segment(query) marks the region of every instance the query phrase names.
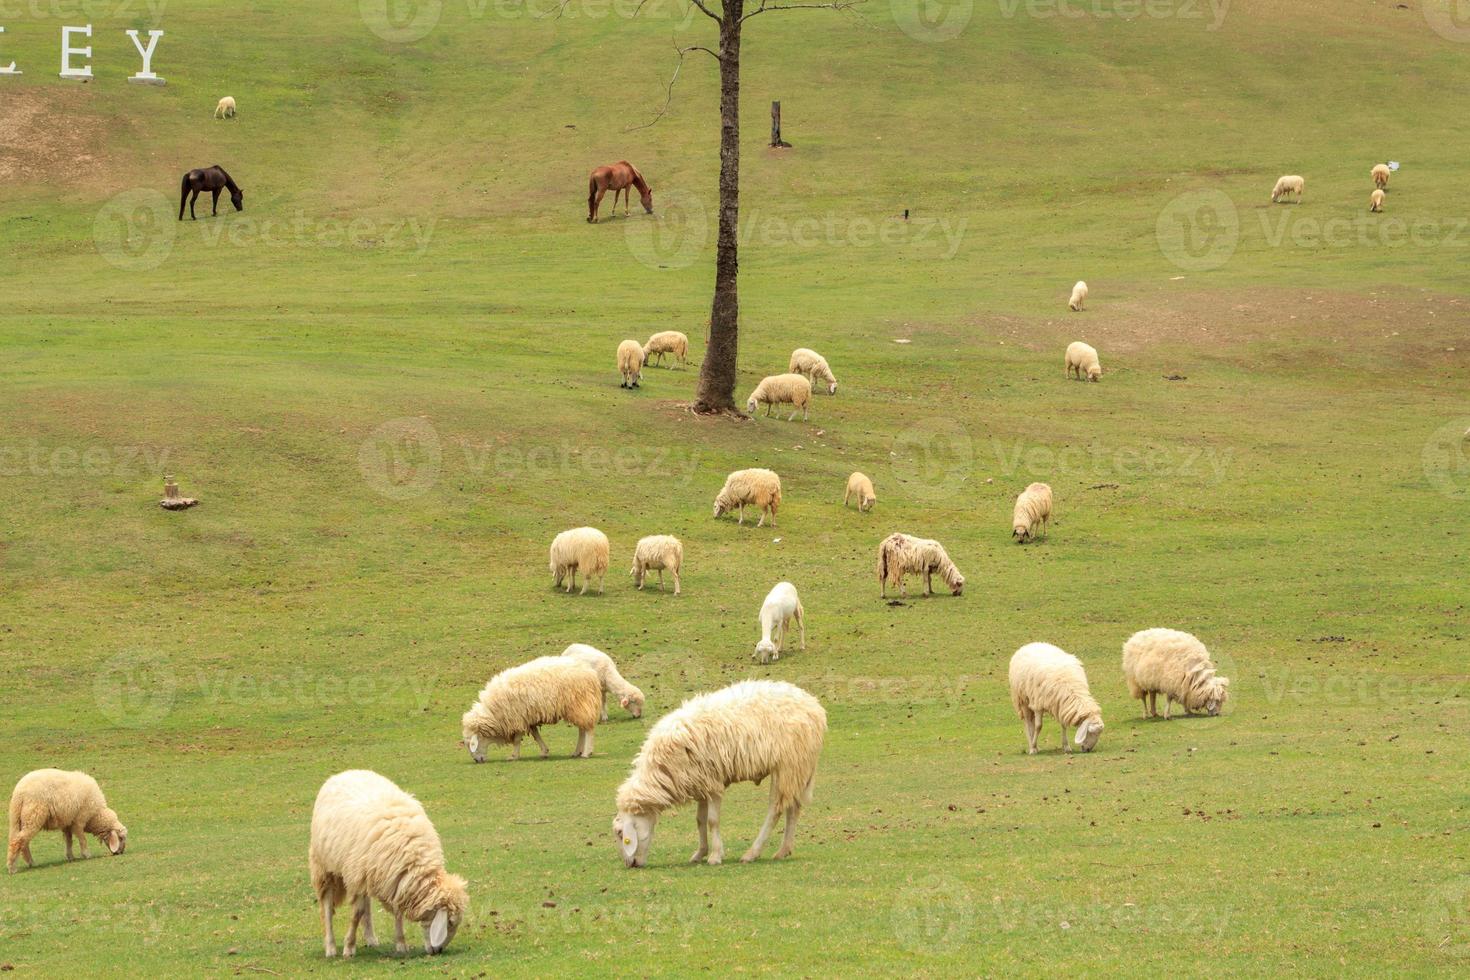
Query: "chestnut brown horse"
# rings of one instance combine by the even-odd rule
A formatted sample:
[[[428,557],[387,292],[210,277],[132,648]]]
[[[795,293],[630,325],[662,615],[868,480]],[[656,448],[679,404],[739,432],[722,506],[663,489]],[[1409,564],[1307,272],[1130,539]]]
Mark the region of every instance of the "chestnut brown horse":
[[[589,175],[588,223],[598,222],[598,209],[607,189],[614,190],[613,213],[615,217],[618,194],[623,195],[626,216],[628,212],[631,193],[630,187],[639,190],[642,206],[648,214],[653,212],[652,191],[637,169],[625,160],[612,165],[597,168]]]
[[[243,211],[243,191],[221,167],[216,165],[209,168],[192,170],[185,174],[182,181],[181,200],[179,218],[182,222],[186,203],[192,220],[197,220],[193,205],[202,191],[212,191],[213,205],[213,214],[217,215],[217,208],[221,190],[226,188],[230,191],[231,201],[236,211]]]

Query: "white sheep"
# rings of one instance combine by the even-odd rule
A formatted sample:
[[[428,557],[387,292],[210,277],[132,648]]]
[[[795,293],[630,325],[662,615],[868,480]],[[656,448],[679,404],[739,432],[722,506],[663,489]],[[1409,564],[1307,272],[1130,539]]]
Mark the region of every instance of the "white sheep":
[[[610,693],[617,698],[620,706],[629,711],[634,718],[640,718],[646,701],[643,692],[624,678],[609,654],[589,645],[575,643],[570,645],[563,651],[562,656],[585,664],[597,673],[602,691],[600,721],[607,722],[606,695]]]
[[[642,349],[642,359],[646,363],[656,354],[661,365],[666,354],[672,354],[677,362],[682,365],[687,364],[688,338],[684,333],[677,331],[662,331],[652,335]]]
[[[759,508],[763,514],[757,527],[762,526],[768,513],[775,528],[776,524],[776,514],[782,499],[780,477],[771,470],[758,468],[734,471],[727,478],[714,503],[714,515],[716,519],[733,510],[739,510],[739,524],[743,525],[743,510],[747,505]]]
[[[659,721],[649,733],[633,765],[632,772],[618,790],[613,832],[626,867],[644,867],[660,812],[691,800],[697,801],[698,848],[689,861],[721,865],[725,851],[718,827],[723,794],[731,784],[771,779],[767,818],[741,862],[757,860],[780,814],[785,813],[784,839],[774,858],[784,858],[792,854],[796,822],[802,808],[812,801],[816,771],[827,725],[826,712],[813,696],[787,682],[743,681],[719,691],[695,697]]]
[[[1216,676],[1216,670],[1203,643],[1187,632],[1163,628],[1154,628],[1137,632],[1124,644],[1122,659],[1123,671],[1132,697],[1142,700],[1145,718],[1157,717],[1157,694],[1166,694],[1165,720],[1169,720],[1173,702],[1179,702],[1188,715],[1201,710],[1212,717],[1218,715],[1228,696],[1229,679]]]
[[[1060,723],[1062,750],[1072,751],[1067,739],[1067,727],[1076,727],[1075,743],[1085,751],[1092,751],[1104,727],[1100,707],[1090,694],[1085,673],[1078,659],[1049,643],[1029,643],[1018,649],[1009,663],[1009,683],[1013,705],[1025,728],[1030,755],[1037,752],[1037,740],[1045,714],[1052,714]]]
[[[227,96],[220,99],[215,110],[214,117],[218,119],[227,118],[234,118],[237,114],[236,101],[233,97]]]
[[[923,574],[926,595],[933,595],[932,575],[937,573],[950,588],[954,596],[962,595],[965,579],[939,542],[894,532],[879,545],[878,574],[880,582],[880,596],[886,599],[886,589],[892,585],[898,585],[902,597],[906,595],[905,576],[909,574]]]
[[[664,587],[662,574],[665,569],[672,573],[675,596],[679,595],[681,590],[680,575],[683,557],[683,545],[679,539],[671,535],[654,535],[641,538],[636,545],[631,572],[635,579],[637,589],[642,591],[646,575],[650,571],[658,571],[660,592]]]
[[[795,620],[800,632],[800,649],[805,650],[804,611],[795,586],[788,582],[779,582],[768,594],[763,603],[759,615],[762,637],[755,648],[753,658],[763,665],[779,659],[791,622]]]
[[[814,386],[819,379],[828,385],[829,394],[835,395],[838,385],[834,375],[826,359],[815,351],[805,348],[794,349],[789,362],[788,373],[807,376]]]
[[[638,388],[641,377],[641,371],[644,361],[643,347],[637,340],[626,339],[620,343],[617,352],[617,363],[622,379],[619,387],[626,388]]]
[[[754,415],[760,403],[767,406],[766,416],[770,416],[774,407],[779,404],[792,404],[794,409],[787,421],[792,421],[799,410],[805,422],[808,418],[808,412],[812,391],[811,381],[798,374],[784,374],[765,377],[751,393],[747,401],[747,413]]]
[[[566,578],[566,591],[569,595],[575,586],[577,571],[583,574],[583,583],[579,594],[584,595],[593,578],[597,578],[597,592],[602,595],[604,578],[610,562],[610,544],[606,535],[597,528],[581,527],[562,532],[554,538],[549,551],[549,566],[555,585],[558,589]]]
[[[1074,312],[1082,310],[1089,291],[1085,281],[1078,281],[1074,286],[1069,301],[1069,309]]]
[[[1036,538],[1038,526],[1045,533],[1053,508],[1053,497],[1051,488],[1048,484],[1036,482],[1028,485],[1024,491],[1018,496],[1013,509],[1013,538],[1019,543],[1025,543]]]
[[[341,955],[355,956],[358,925],[363,925],[365,944],[377,946],[370,909],[375,898],[395,919],[395,951],[401,955],[409,952],[404,935],[405,917],[423,925],[425,951],[432,956],[442,951],[454,937],[468,908],[466,879],[446,872],[441,841],[419,801],[386,778],[368,770],[347,770],[327,779],[318,794],[312,813],[309,864],[312,887],[320,902],[326,957],[337,955],[332,919],[337,905],[351,903],[354,911]]]
[[[475,763],[484,763],[486,746],[491,743],[512,745],[512,761],[519,759],[521,738],[529,733],[539,745],[543,759],[549,755],[549,749],[539,732],[539,726],[565,721],[579,729],[574,756],[588,759],[592,755],[595,728],[603,708],[603,686],[597,672],[584,662],[560,656],[544,656],[500,672],[490,679],[462,719],[462,733],[465,746]]]
[[[1082,380],[1085,372],[1087,380],[1097,382],[1102,372],[1096,349],[1085,343],[1078,341],[1068,345],[1065,355],[1065,370],[1069,379],[1075,374],[1077,380]]]
[[[1381,189],[1374,189],[1370,195],[1370,212],[1382,212],[1385,198],[1385,192]]]
[[[1278,200],[1293,194],[1299,204],[1304,190],[1304,177],[1297,175],[1287,175],[1279,178],[1274,186],[1271,196],[1271,202],[1275,204]]]
[[[849,476],[846,486],[843,502],[845,508],[851,498],[856,497],[858,509],[862,512],[866,512],[872,508],[876,502],[875,490],[871,479],[861,472],[854,472]]]
[[[1390,179],[1391,171],[1390,167],[1384,163],[1379,163],[1374,166],[1371,171],[1371,176],[1374,182],[1376,188],[1382,189],[1387,187]]]
[[[79,843],[82,859],[90,858],[85,834],[92,834],[114,855],[121,855],[126,848],[127,830],[107,803],[97,781],[87,773],[49,768],[32,771],[21,778],[15,786],[9,805],[9,838],[6,871],[15,873],[17,856],[23,856],[29,868],[34,866],[29,842],[41,831],[61,830],[65,843],[67,861],[73,860],[73,838]]]

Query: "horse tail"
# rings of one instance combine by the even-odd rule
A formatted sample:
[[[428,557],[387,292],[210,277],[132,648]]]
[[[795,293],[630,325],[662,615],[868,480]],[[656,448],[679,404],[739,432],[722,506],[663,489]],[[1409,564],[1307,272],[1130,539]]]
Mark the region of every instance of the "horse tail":
[[[597,190],[597,182],[595,174],[589,176],[588,187],[589,185],[588,203],[590,208],[595,198]]]
[[[190,189],[190,177],[192,171],[184,173],[181,183],[181,197],[179,213],[179,220],[182,221],[185,208]]]

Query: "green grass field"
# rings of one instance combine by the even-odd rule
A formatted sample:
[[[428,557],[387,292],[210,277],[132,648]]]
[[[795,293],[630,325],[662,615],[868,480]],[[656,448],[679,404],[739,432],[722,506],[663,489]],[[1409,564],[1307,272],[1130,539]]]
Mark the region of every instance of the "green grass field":
[[[32,844],[38,867],[0,880],[0,966],[27,976],[399,975],[510,976],[1186,974],[1452,975],[1470,963],[1466,587],[1470,333],[1463,127],[1470,36],[1441,1],[1259,0],[1051,5],[1017,0],[764,14],[745,31],[741,400],[800,345],[826,354],[842,388],[815,401],[810,422],[709,420],[689,414],[713,277],[718,82],[712,61],[692,55],[657,126],[676,43],[714,43],[710,24],[667,0],[630,19],[631,5],[422,2],[389,21],[384,3],[175,2],[0,3],[0,110],[0,786],[44,765],[92,772],[131,831],[125,856],[67,865],[55,832]],[[831,727],[792,861],[693,867],[694,807],[664,816],[646,870],[624,870],[609,834],[614,795],[649,725],[688,696],[748,677],[787,678],[823,699]],[[354,962],[326,961],[305,862],[311,805],[324,778],[352,766],[378,770],[421,798],[472,892],[469,919],[442,958],[365,949]],[[642,721],[615,711],[590,761],[571,760],[572,729],[548,731],[553,758],[473,765],[458,744],[460,716],[490,674],[573,641],[605,648],[650,698]],[[1198,633],[1233,681],[1223,717],[1144,722],[1120,675],[1122,641],[1158,624]],[[1094,754],[1063,756],[1051,721],[1030,757],[1004,679],[1010,653],[1032,639],[1054,642],[1083,659],[1108,726]],[[894,529],[942,539],[969,580],[964,597],[879,601],[875,548]],[[551,537],[593,523],[614,542],[605,596],[557,595],[545,567]],[[786,496],[777,531],[710,520],[710,504],[727,471],[761,464],[781,472]],[[751,663],[761,597],[782,577],[799,585],[808,614],[808,647],[764,668]],[[584,223],[586,172],[627,157],[654,185],[657,214]],[[179,174],[218,162],[245,187],[245,212],[176,222]],[[685,540],[684,596],[634,591],[626,572],[637,537],[654,532]],[[647,369],[639,391],[618,389],[615,346],[665,328],[691,335],[688,370]],[[1054,486],[1058,520],[1040,545],[1010,544],[1010,503],[1031,479]],[[759,827],[766,791],[744,785],[725,798],[723,836],[737,855]],[[60,26],[92,22],[94,80],[58,79]],[[1061,351],[1076,338],[1101,350],[1102,384],[1065,383]],[[140,60],[125,29],[164,28],[153,65],[166,88],[127,85]],[[872,475],[880,502],[870,515],[838,506],[847,473]],[[1400,160],[1383,215],[1366,213],[1372,164]],[[182,514],[157,507],[165,473],[204,503]],[[1267,204],[1281,173],[1307,176],[1303,204]],[[770,100],[782,100],[788,151],[765,149]],[[1077,278],[1092,286],[1084,314],[1064,305]],[[237,121],[210,118],[224,94],[239,99]]]

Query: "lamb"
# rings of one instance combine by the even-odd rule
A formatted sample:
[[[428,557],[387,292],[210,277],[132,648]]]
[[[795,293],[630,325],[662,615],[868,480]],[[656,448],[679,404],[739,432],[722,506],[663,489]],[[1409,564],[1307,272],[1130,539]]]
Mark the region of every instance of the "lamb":
[[[215,110],[214,117],[218,119],[225,118],[234,118],[237,114],[236,101],[233,97],[227,96],[220,99]]]
[[[1101,371],[1097,350],[1088,344],[1079,341],[1069,344],[1065,354],[1065,366],[1067,377],[1071,378],[1075,372],[1077,380],[1082,380],[1084,371],[1089,381],[1096,382],[1100,379]]]
[[[788,373],[804,375],[814,384],[819,380],[827,382],[829,394],[834,395],[837,389],[837,382],[825,358],[814,351],[806,348],[794,349],[789,362]]]
[[[332,919],[336,905],[351,903],[353,910],[349,931],[342,949],[343,958],[355,956],[358,925],[363,925],[365,943],[377,946],[370,909],[375,898],[395,919],[395,950],[400,956],[409,952],[403,931],[405,917],[418,921],[424,929],[424,949],[430,956],[442,952],[454,937],[468,908],[466,879],[446,872],[441,842],[421,803],[385,777],[368,770],[348,770],[327,778],[317,796],[312,815],[309,860],[312,887],[320,902],[326,957],[337,955]]]
[[[73,838],[79,842],[82,860],[90,858],[86,834],[94,834],[113,856],[125,853],[128,831],[108,804],[96,780],[86,773],[48,768],[33,771],[22,777],[14,788],[9,807],[9,840],[7,860],[7,873],[15,873],[17,856],[23,856],[28,867],[35,867],[29,844],[40,831],[61,830],[65,842],[67,862],[73,860]]]
[[[563,651],[562,656],[585,664],[597,673],[602,691],[600,721],[607,722],[606,696],[609,692],[618,698],[619,704],[635,718],[641,717],[645,701],[643,692],[624,678],[609,655],[589,645],[573,643]]]
[[[780,477],[771,470],[758,468],[734,471],[727,478],[714,503],[714,515],[716,519],[733,510],[739,510],[739,524],[743,526],[743,508],[748,505],[759,508],[763,513],[757,527],[762,527],[768,512],[772,522],[772,527],[776,527],[776,514],[782,499]]]
[[[512,745],[511,761],[519,760],[521,738],[528,733],[536,740],[543,758],[549,756],[549,749],[539,733],[539,726],[565,720],[580,730],[573,757],[590,758],[593,750],[593,735],[603,707],[603,685],[596,670],[579,660],[558,656],[545,656],[500,672],[489,680],[462,719],[463,743],[476,763],[485,762],[485,747],[490,743]]]
[[[621,342],[617,350],[617,363],[622,379],[620,387],[629,389],[638,387],[641,379],[641,371],[644,361],[644,351],[642,346],[637,340],[627,339]]]
[[[1216,669],[1203,643],[1190,633],[1171,629],[1155,628],[1136,632],[1123,646],[1122,666],[1131,697],[1143,700],[1144,718],[1157,717],[1157,693],[1164,693],[1166,697],[1165,720],[1169,720],[1173,702],[1178,701],[1189,715],[1201,710],[1211,716],[1217,716],[1228,696],[1229,679],[1215,676]]]
[[[1275,203],[1288,195],[1294,195],[1299,204],[1304,190],[1304,177],[1297,175],[1287,175],[1279,178],[1274,187],[1271,196],[1271,202]]]
[[[1388,186],[1391,170],[1387,164],[1383,163],[1379,163],[1374,166],[1370,172],[1376,188],[1384,189]]]
[[[610,544],[606,535],[596,528],[581,527],[562,532],[555,537],[550,548],[549,566],[554,578],[554,587],[561,587],[563,579],[567,579],[566,592],[570,594],[576,583],[577,572],[582,571],[583,583],[579,595],[585,595],[591,580],[596,577],[598,594],[603,594],[603,581],[610,562]]]
[[[747,401],[747,412],[753,415],[759,404],[765,404],[767,408],[766,416],[770,417],[772,408],[779,404],[793,404],[794,410],[787,420],[793,421],[798,409],[801,413],[805,422],[808,418],[808,412],[812,391],[811,381],[799,374],[784,374],[765,377],[752,392]]]
[[[1385,194],[1382,189],[1375,189],[1370,196],[1370,212],[1382,212]]]
[[[1076,727],[1075,744],[1088,752],[1094,748],[1104,727],[1099,706],[1090,694],[1084,669],[1078,659],[1049,643],[1029,643],[1018,649],[1010,661],[1009,682],[1013,705],[1025,728],[1029,754],[1035,754],[1044,714],[1052,714],[1060,723],[1062,751],[1070,753],[1071,747],[1067,740],[1067,726]]]
[[[800,649],[805,650],[804,621],[804,611],[795,586],[788,582],[780,582],[772,589],[763,602],[759,616],[763,639],[755,647],[753,658],[763,665],[779,659],[791,621],[795,621],[800,631]]]
[[[864,474],[860,472],[853,472],[848,479],[843,502],[845,508],[851,498],[856,496],[860,512],[866,512],[871,509],[876,502],[876,496],[872,481]]]
[[[902,596],[906,596],[905,575],[921,573],[924,577],[926,595],[933,595],[932,576],[936,571],[949,587],[954,597],[962,594],[965,580],[938,541],[918,538],[895,532],[882,542],[879,549],[878,574],[880,581],[880,596],[886,599],[886,588],[896,583]]]
[[[1074,312],[1081,311],[1084,303],[1088,295],[1088,288],[1085,281],[1079,281],[1074,285],[1069,302],[1069,309]]]
[[[642,359],[646,363],[652,355],[657,355],[661,365],[665,354],[672,354],[679,364],[683,365],[687,364],[688,338],[684,333],[676,331],[662,331],[652,335],[642,349]]]
[[[1020,544],[1035,539],[1038,526],[1045,532],[1052,513],[1053,503],[1052,491],[1048,483],[1032,483],[1017,497],[1013,512],[1013,538]]]
[[[646,573],[652,570],[658,571],[660,592],[664,587],[662,572],[667,569],[672,572],[675,596],[679,595],[681,590],[680,577],[683,555],[683,544],[678,538],[670,535],[654,535],[641,538],[636,545],[631,573],[634,577],[638,590],[643,590]]]
[[[719,814],[725,790],[734,783],[771,779],[768,815],[742,862],[758,859],[780,813],[785,813],[784,841],[774,857],[779,860],[792,854],[796,822],[802,808],[812,801],[816,771],[827,725],[826,712],[814,697],[788,682],[746,681],[692,699],[657,723],[646,738],[630,774],[618,790],[613,831],[626,867],[643,868],[661,811],[691,800],[697,801],[699,846],[689,861],[721,865],[725,851],[719,831]]]

